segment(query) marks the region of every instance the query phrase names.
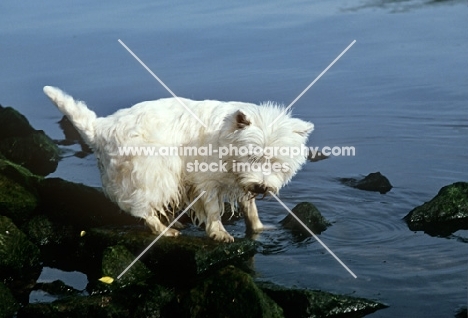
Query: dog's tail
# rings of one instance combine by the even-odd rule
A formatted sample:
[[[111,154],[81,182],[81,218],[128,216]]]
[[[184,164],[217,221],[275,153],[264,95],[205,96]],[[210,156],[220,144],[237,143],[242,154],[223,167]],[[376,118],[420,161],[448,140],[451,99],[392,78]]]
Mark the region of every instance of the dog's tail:
[[[76,101],[70,96],[59,89],[51,86],[45,86],[43,89],[45,93],[59,109],[64,115],[66,115],[80,134],[90,146],[94,146],[95,132],[95,122],[97,118],[96,114],[92,111],[88,109],[85,103],[81,101]]]

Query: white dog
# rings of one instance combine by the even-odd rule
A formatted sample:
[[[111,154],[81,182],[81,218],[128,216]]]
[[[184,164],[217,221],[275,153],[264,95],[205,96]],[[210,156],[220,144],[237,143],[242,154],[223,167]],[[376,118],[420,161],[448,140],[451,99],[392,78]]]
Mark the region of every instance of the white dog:
[[[259,219],[255,199],[258,194],[278,193],[279,189],[289,181],[306,161],[307,152],[297,153],[296,149],[303,149],[308,136],[313,129],[313,124],[293,118],[280,107],[269,103],[260,106],[240,102],[198,101],[172,98],[143,102],[104,118],[98,118],[83,102],[77,101],[57,88],[46,86],[44,92],[70,120],[94,152],[98,160],[103,187],[107,196],[123,210],[137,217],[143,218],[154,233],[161,233],[166,229],[165,236],[177,236],[181,233],[175,229],[169,229],[162,223],[173,220],[174,213],[188,205],[202,192],[207,191],[192,207],[191,216],[198,225],[205,223],[206,232],[209,237],[219,241],[232,242],[233,238],[222,225],[221,216],[224,211],[224,202],[239,205],[243,212],[248,229],[254,232],[261,231],[263,226]],[[180,151],[177,153],[168,153],[168,149]]]

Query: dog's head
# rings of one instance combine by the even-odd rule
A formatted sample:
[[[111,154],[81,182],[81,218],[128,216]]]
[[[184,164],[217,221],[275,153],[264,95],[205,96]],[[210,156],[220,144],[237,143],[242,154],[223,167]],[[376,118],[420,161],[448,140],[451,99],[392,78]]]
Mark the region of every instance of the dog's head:
[[[266,195],[270,192],[277,193],[281,187],[287,184],[305,162],[308,154],[308,149],[305,145],[309,134],[314,128],[314,124],[292,117],[282,108],[269,103],[261,106],[243,108],[232,114],[225,123],[226,129],[222,137],[224,144],[231,146],[228,160],[231,172],[235,175],[244,190],[254,195]]]

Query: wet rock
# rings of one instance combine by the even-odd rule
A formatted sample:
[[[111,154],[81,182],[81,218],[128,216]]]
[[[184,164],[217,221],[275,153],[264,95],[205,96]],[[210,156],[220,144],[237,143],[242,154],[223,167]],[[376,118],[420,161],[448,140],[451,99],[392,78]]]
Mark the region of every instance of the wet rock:
[[[0,153],[6,158],[29,169],[32,172],[39,175],[46,175],[54,171],[57,167],[60,156],[60,152],[57,146],[43,131],[33,129],[26,118],[11,107],[5,107],[0,106]]]
[[[47,217],[43,215],[38,215],[34,217],[22,227],[23,231],[34,244],[42,249],[46,247],[53,249],[59,248],[61,246],[65,246],[76,245],[77,238],[79,237],[79,231],[74,227],[70,225],[63,225],[52,221]]]
[[[41,260],[44,266],[59,268],[68,271],[78,271],[87,273],[96,261],[90,258],[83,246],[84,244],[80,227],[76,227],[70,224],[63,224],[51,221],[46,215],[38,215],[22,226],[22,230],[35,245],[38,246],[41,252]]]
[[[59,178],[47,178],[39,182],[37,188],[38,194],[40,198],[40,204],[39,209],[53,221],[63,224],[71,224],[84,230],[91,227],[116,224],[120,225],[131,224],[137,224],[139,220],[120,210],[116,205],[106,198],[102,191],[85,185],[66,181]]]
[[[413,231],[423,231],[431,235],[439,235],[444,236],[449,235],[454,232],[461,229],[468,229],[468,183],[464,182],[457,182],[442,188],[434,198],[420,206],[416,207],[403,218],[407,223],[409,228]]]
[[[0,279],[12,280],[28,277],[32,275],[38,276],[40,268],[40,252],[38,248],[28,240],[25,234],[20,231],[13,223],[10,219],[4,216],[0,216]]]
[[[0,318],[9,318],[14,316],[14,314],[18,308],[18,305],[15,299],[8,288],[1,282],[0,283]]]
[[[171,290],[158,285],[152,285],[150,290],[145,290],[138,304],[134,313],[134,317],[150,318],[169,317],[177,317],[176,313],[177,313],[180,305],[175,298],[175,293]]]
[[[58,145],[66,145],[79,144],[81,147],[81,151],[75,153],[75,157],[76,156],[80,158],[84,158],[93,152],[91,148],[85,143],[83,139],[79,133],[67,117],[63,116],[61,120],[59,121],[59,125],[65,135],[65,139],[58,141]]]
[[[0,105],[0,139],[12,137],[19,137],[26,136],[30,134],[35,132],[35,130],[29,123],[25,116],[21,114],[17,111],[11,107],[4,107]]]
[[[311,203],[307,202],[302,202],[295,206],[292,211],[314,234],[319,234],[324,231],[325,231],[327,227],[331,225],[321,214],[319,210]],[[311,234],[305,229],[303,225],[298,222],[291,214],[289,214],[280,222],[284,228],[292,230],[294,234],[301,236],[311,236]]]
[[[81,293],[79,290],[77,290],[70,286],[66,285],[63,281],[59,280],[54,280],[56,281],[45,283],[38,283],[35,285],[34,290],[40,290],[45,292],[51,295],[57,296],[61,298],[72,295],[77,295]]]
[[[459,309],[455,316],[455,318],[464,318],[468,317],[467,307],[465,307],[460,309]]]
[[[309,149],[309,152],[307,158],[309,161],[314,162],[320,161],[328,158],[330,157],[326,155],[319,151],[316,152],[316,153]]]
[[[359,189],[369,191],[374,191],[379,192],[383,195],[392,189],[392,185],[390,183],[388,179],[379,172],[374,172],[376,173],[371,173],[362,179],[358,180],[353,178],[341,178],[340,180],[343,184]]]
[[[199,282],[199,284],[189,291],[187,295],[181,300],[181,312],[176,316],[181,317],[267,317],[284,317],[281,308],[258,288],[250,275],[232,266],[228,266],[220,270],[216,273]]]
[[[7,160],[0,159],[0,214],[8,217],[18,224],[25,222],[31,215],[39,203],[34,186],[34,184],[38,178],[33,175],[26,169]]]
[[[219,243],[205,237],[181,236],[176,238],[162,237],[148,250],[141,260],[156,276],[157,281],[173,286],[180,285],[186,285],[187,281],[211,270],[230,264],[241,264],[256,253],[257,245],[254,241],[246,239],[237,239],[232,243]],[[108,246],[117,245],[124,245],[133,255],[138,255],[153,242],[156,236],[141,228],[97,228],[91,229],[85,237],[86,241],[85,247],[88,251],[92,251],[98,255]],[[178,273],[173,275],[167,273]]]
[[[121,288],[129,285],[142,284],[144,285],[152,275],[148,269],[141,261],[137,261],[119,280],[117,277],[135,260],[136,256],[129,252],[128,249],[121,245],[107,247],[103,254],[102,267],[102,276],[108,276],[114,278],[114,282],[110,286],[114,288]]]
[[[18,318],[51,318],[74,317],[100,318],[101,317],[123,317],[121,318],[131,317],[131,313],[129,309],[124,307],[114,300],[112,295],[95,295],[91,296],[81,296],[69,297],[57,300],[51,303],[40,303],[30,304],[20,309],[17,315]]]
[[[258,283],[259,287],[283,309],[284,313],[284,317],[298,318],[305,317],[361,317],[387,307],[389,307],[381,303],[366,299],[339,295],[321,291],[315,291],[303,289],[288,288],[269,283]]]

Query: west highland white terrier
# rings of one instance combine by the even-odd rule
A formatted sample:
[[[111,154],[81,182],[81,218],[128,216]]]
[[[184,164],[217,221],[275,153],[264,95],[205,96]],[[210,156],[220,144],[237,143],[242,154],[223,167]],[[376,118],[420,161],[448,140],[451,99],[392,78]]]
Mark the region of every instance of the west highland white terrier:
[[[239,206],[243,212],[248,231],[259,232],[264,228],[258,216],[255,198],[259,195],[268,195],[270,191],[276,194],[296,173],[305,162],[308,152],[305,143],[309,134],[314,128],[313,124],[290,116],[283,108],[271,103],[259,105],[241,102],[201,101],[171,98],[139,103],[130,108],[120,110],[110,116],[98,118],[83,102],[75,100],[57,88],[46,86],[44,92],[70,120],[88,145],[93,149],[98,161],[104,193],[123,210],[145,220],[152,232],[158,234],[166,230],[165,236],[178,236],[180,231],[166,226],[174,217],[174,213],[189,205],[197,196],[206,191],[191,208],[192,220],[199,225],[204,223],[207,235],[217,241],[233,242],[233,238],[225,229],[220,218],[224,211],[224,201]]]

